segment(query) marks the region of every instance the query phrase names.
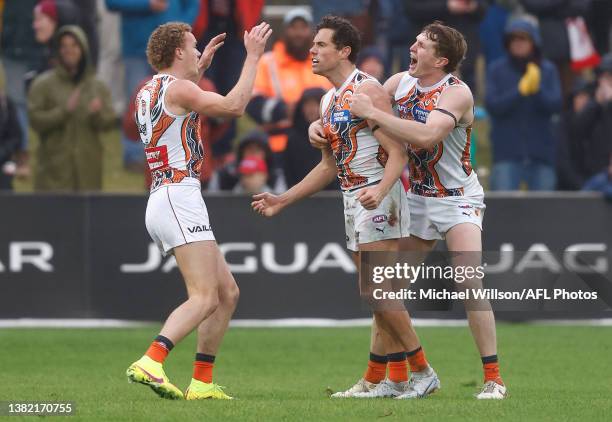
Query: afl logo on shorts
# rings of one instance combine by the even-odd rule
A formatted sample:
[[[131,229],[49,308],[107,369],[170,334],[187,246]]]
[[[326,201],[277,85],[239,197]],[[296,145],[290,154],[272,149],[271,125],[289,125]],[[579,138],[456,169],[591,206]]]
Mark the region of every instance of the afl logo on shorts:
[[[372,218],[372,222],[375,223],[382,223],[387,221],[388,219],[389,218],[385,215],[377,215],[373,217]]]

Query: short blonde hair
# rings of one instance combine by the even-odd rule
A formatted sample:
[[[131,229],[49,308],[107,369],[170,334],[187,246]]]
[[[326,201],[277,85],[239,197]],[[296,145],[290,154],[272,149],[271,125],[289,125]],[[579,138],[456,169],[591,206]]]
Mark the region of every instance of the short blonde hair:
[[[184,36],[186,32],[191,32],[192,28],[190,25],[182,22],[170,22],[159,26],[152,33],[148,41],[146,52],[148,61],[152,68],[157,71],[168,68],[173,64],[175,52],[175,48],[182,48],[184,41]]]

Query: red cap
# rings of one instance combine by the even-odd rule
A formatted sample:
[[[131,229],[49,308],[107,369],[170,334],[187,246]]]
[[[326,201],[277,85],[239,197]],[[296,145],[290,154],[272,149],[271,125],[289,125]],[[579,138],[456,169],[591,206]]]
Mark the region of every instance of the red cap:
[[[253,174],[258,172],[267,173],[268,171],[267,165],[264,159],[256,156],[248,156],[243,159],[240,163],[238,168],[238,172],[244,175]]]
[[[57,22],[58,20],[58,16],[56,4],[55,0],[42,0],[37,3],[36,7],[39,11],[48,16],[52,19]]]

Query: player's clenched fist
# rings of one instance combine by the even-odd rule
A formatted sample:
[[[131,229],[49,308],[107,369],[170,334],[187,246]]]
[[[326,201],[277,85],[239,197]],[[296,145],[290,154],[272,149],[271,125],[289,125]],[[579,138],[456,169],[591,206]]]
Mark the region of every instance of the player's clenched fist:
[[[350,102],[351,107],[350,110],[351,114],[366,119],[370,119],[374,108],[372,101],[368,95],[362,94],[356,94],[351,97]]]
[[[356,197],[364,208],[368,210],[372,210],[378,208],[378,207],[385,196],[385,194],[376,187],[367,187],[359,190],[357,193]]]
[[[247,54],[256,58],[261,57],[264,52],[266,43],[272,33],[272,28],[271,30],[270,25],[265,22],[263,22],[258,25],[254,26],[249,32],[245,31],[244,36],[244,43]]]
[[[308,129],[309,143],[314,147],[318,149],[325,149],[329,147],[329,142],[325,136],[323,128],[321,124],[320,120],[316,120],[311,123]]]
[[[268,192],[264,192],[253,196],[253,201],[251,205],[254,211],[266,217],[271,217],[277,214],[282,210],[283,206],[281,199],[277,196]]]

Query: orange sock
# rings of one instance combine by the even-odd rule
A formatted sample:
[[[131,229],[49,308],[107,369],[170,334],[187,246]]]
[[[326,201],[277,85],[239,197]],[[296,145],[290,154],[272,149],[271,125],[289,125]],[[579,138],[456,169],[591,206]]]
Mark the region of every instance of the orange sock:
[[[429,365],[427,361],[423,350],[420,345],[418,348],[412,351],[406,353],[408,362],[410,366],[410,372],[419,372],[425,370]]]
[[[493,356],[482,357],[483,368],[484,374],[484,382],[490,381],[494,381],[499,384],[504,385],[502,380],[500,376],[499,365],[497,355],[491,355]]]
[[[408,374],[406,360],[406,352],[399,352],[387,355],[389,360],[388,365],[389,369],[389,373],[388,377],[390,381],[395,382],[403,382],[408,380]]]
[[[387,357],[374,354],[375,353],[370,353],[370,358],[368,362],[368,366],[366,371],[363,377],[366,381],[376,384],[380,383],[384,379],[386,375],[387,363]]]
[[[193,377],[195,379],[205,383],[212,383],[213,375],[213,370],[214,366],[215,356],[203,354],[204,353],[196,353],[196,358],[194,362]]]
[[[500,376],[499,371],[499,363],[489,363],[483,365],[484,377],[484,382],[490,381],[494,381],[503,386],[503,382]]]
[[[167,338],[163,336],[159,335],[155,339],[150,346],[146,352],[145,355],[158,362],[163,363],[174,346],[174,344]]]

